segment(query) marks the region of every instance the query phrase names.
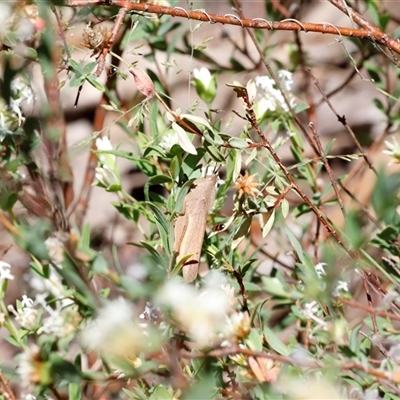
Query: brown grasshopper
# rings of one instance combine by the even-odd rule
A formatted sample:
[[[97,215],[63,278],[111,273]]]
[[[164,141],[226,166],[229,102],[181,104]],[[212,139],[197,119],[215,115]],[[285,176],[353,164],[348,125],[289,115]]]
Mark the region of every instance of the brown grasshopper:
[[[186,196],[184,200],[183,209],[181,215],[177,218],[174,228],[174,236],[175,238],[173,251],[177,254],[177,263],[185,256],[191,255],[185,262],[183,268],[183,277],[186,282],[191,282],[196,279],[199,269],[199,264],[206,226],[207,217],[211,210],[215,199],[216,187],[216,175],[212,175],[195,180],[194,186]]]

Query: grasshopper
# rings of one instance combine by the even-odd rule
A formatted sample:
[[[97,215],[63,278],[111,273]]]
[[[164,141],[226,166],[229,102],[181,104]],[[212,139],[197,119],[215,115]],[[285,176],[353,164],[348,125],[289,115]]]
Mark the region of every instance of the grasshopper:
[[[185,256],[191,255],[185,262],[183,268],[183,277],[186,282],[191,282],[196,279],[199,269],[199,263],[206,227],[207,218],[214,204],[216,189],[216,175],[211,175],[195,180],[194,186],[186,196],[184,200],[183,209],[181,215],[177,218],[174,228],[174,236],[175,238],[173,250],[177,255],[177,263]]]

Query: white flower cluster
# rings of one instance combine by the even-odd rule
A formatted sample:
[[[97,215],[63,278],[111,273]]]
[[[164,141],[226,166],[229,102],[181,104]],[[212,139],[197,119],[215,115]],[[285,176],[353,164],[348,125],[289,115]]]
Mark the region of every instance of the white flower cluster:
[[[12,305],[8,305],[8,310],[15,315],[15,320],[19,323],[21,327],[29,331],[35,330],[39,327],[40,319],[40,315],[36,309],[35,309],[33,300],[23,294],[22,301],[17,301],[17,310]]]
[[[256,91],[257,89],[256,100],[254,106],[257,117],[260,118],[268,111],[273,112],[285,113],[289,111],[289,108],[281,91],[276,86],[275,81],[268,76],[259,76],[255,78]],[[279,70],[278,75],[280,86],[285,93],[285,95],[289,103],[292,108],[296,105],[294,96],[291,92],[291,88],[293,83],[292,74],[291,72],[284,70]]]
[[[0,99],[0,143],[7,135],[15,133],[25,120],[21,107],[21,103],[25,101],[29,104],[35,99],[32,89],[23,82],[20,78],[16,78],[11,83],[10,87],[11,91],[11,94],[8,105],[4,99]]]
[[[195,344],[201,348],[212,345],[217,341],[229,340],[233,336],[245,336],[250,329],[250,320],[247,314],[235,312],[237,301],[235,297],[233,288],[225,284],[221,275],[215,272],[208,275],[206,279],[205,285],[201,290],[197,290],[193,285],[189,285],[177,280],[170,280],[163,288],[157,297],[156,301],[159,306],[170,314],[174,321],[185,331]]]
[[[81,343],[87,348],[98,352],[109,359],[118,358],[128,359],[136,366],[139,353],[156,351],[159,347],[159,341],[157,336],[152,327],[146,324],[141,324],[135,315],[133,306],[122,298],[108,302],[105,306],[98,310],[97,316],[85,329],[81,335]]]

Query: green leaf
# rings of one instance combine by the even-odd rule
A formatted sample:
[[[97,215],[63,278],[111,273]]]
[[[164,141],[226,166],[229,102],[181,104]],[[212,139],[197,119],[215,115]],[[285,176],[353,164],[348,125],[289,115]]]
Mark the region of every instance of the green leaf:
[[[129,391],[128,389],[122,388],[122,390],[130,399],[137,400],[147,400],[148,398],[148,397],[141,389],[137,387],[134,387],[132,388],[133,392]]]
[[[123,158],[131,161],[135,164],[138,169],[144,173],[149,176],[153,176],[157,174],[157,170],[155,166],[148,160],[144,159],[141,157],[131,152],[124,151],[120,150],[110,150],[108,151],[102,151],[102,153],[107,154],[112,154],[118,157],[122,157]]]
[[[70,383],[68,386],[68,398],[71,400],[80,400],[82,399],[82,395],[81,384],[75,383]]]
[[[284,198],[281,203],[282,214],[284,218],[286,218],[289,212],[289,202]]]
[[[265,225],[262,230],[262,237],[265,238],[268,234],[273,226],[275,219],[275,208],[271,213],[266,224]]]
[[[159,267],[163,269],[165,271],[167,271],[168,265],[168,263],[165,257],[163,257],[160,253],[154,246],[149,243],[145,241],[141,241],[142,246],[147,249],[154,258],[156,261]]]
[[[84,75],[84,72],[81,65],[74,60],[75,59],[70,58],[69,61],[69,65],[75,73],[79,72],[81,74],[79,75]]]
[[[173,400],[174,398],[172,394],[165,388],[161,386],[157,386],[151,396],[150,395],[149,399],[154,400]]]
[[[90,224],[88,223],[86,223],[83,228],[80,240],[80,246],[86,248],[86,247],[90,247]]]
[[[197,153],[196,148],[194,147],[185,130],[175,122],[172,122],[171,126],[173,130],[174,130],[178,137],[178,141],[183,150],[190,154],[196,155]]]
[[[261,352],[262,352],[263,349],[262,344],[262,336],[261,334],[257,328],[252,328],[245,341],[247,345],[252,351]]]
[[[51,372],[56,375],[62,379],[64,379],[69,382],[80,384],[81,380],[81,372],[77,369],[75,365],[68,361],[64,359],[54,352],[50,354],[49,359],[51,368]]]
[[[123,288],[125,292],[126,293],[127,293],[132,300],[139,299],[143,298],[148,295],[148,291],[144,285],[142,284],[144,283],[137,280],[132,277],[126,276],[121,276],[120,282],[121,288]]]
[[[167,221],[164,215],[160,210],[160,209],[151,203],[147,202],[148,207],[153,211],[155,220],[157,225],[162,243],[165,250],[169,255],[171,252],[171,250],[169,246],[169,242],[168,238],[170,229],[170,225]]]
[[[240,224],[233,238],[232,247],[234,249],[237,247],[244,238],[249,236],[250,229],[252,220],[252,217],[246,217],[248,218],[243,218],[240,222]]]
[[[288,237],[298,257],[300,261],[300,262],[304,264],[304,256],[302,248],[299,242],[293,233],[287,228],[285,230]]]
[[[246,140],[240,138],[234,137],[233,137],[228,140],[228,143],[232,148],[243,149],[250,147]]]
[[[284,344],[269,327],[265,326],[263,331],[265,339],[270,347],[279,354],[283,355],[284,356],[289,356],[290,352],[286,345],[284,345]]]
[[[83,69],[83,74],[88,75],[90,75],[93,69],[96,67],[97,63],[98,62],[91,62],[87,64]]]
[[[99,82],[97,77],[94,75],[88,75],[86,78],[89,83],[98,90],[102,92],[106,91],[105,90],[105,88],[103,84]]]
[[[290,298],[290,293],[288,293],[278,278],[266,277],[262,277],[263,287],[266,292],[281,298]]]
[[[31,58],[35,59],[37,56],[38,55],[36,49],[30,47],[26,47],[28,48],[25,48],[25,56]]]
[[[261,287],[258,285],[254,283],[250,282],[244,282],[244,287],[246,291],[262,291]]]
[[[221,163],[225,163],[225,158],[223,154],[213,145],[207,142],[204,142],[204,147],[207,152],[214,161]]]

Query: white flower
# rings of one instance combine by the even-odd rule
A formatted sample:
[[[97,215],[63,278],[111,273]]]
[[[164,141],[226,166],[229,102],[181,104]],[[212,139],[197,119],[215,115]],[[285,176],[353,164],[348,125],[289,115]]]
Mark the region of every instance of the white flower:
[[[156,350],[160,345],[156,336],[149,327],[142,329],[139,325],[133,313],[133,307],[124,300],[120,299],[108,303],[98,311],[98,316],[86,327],[81,336],[81,340],[82,344],[92,350],[97,351],[104,356],[113,358],[115,357],[136,359],[136,355],[141,352],[147,352]]]
[[[103,136],[102,138],[98,137],[96,140],[96,146],[98,150],[103,151],[113,150],[112,144],[107,136]]]
[[[10,272],[11,266],[9,263],[2,261],[0,261],[0,282],[6,280],[13,280],[14,278],[14,277]]]
[[[21,400],[36,400],[36,396],[35,396],[31,394],[22,394],[21,396]]]
[[[116,156],[112,154],[109,154],[101,153],[101,151],[108,151],[113,150],[113,149],[112,145],[108,137],[104,136],[101,138],[97,138],[96,141],[96,146],[98,151],[97,156],[101,164],[108,165],[109,168],[113,170],[116,166]]]
[[[306,303],[301,311],[306,318],[308,319],[312,319],[312,318],[318,311],[319,307],[317,302],[315,301],[310,302],[312,303]]]
[[[65,298],[64,289],[60,276],[56,273],[52,267],[50,267],[50,274],[48,279],[42,279],[35,275],[33,275],[29,282],[30,286],[38,292],[42,293],[42,296],[47,297],[49,293],[56,299],[61,301],[63,306],[70,305],[72,300]],[[35,303],[38,304],[38,295],[36,295]]]
[[[319,278],[323,278],[321,277],[326,276],[326,272],[324,268],[327,264],[325,263],[319,263],[315,265],[315,270]]]
[[[15,318],[22,328],[32,331],[36,330],[39,326],[40,320],[40,315],[34,307],[33,300],[23,294],[23,300],[17,303],[17,311],[12,305],[8,305],[7,309],[15,315]]]
[[[105,187],[114,186],[120,187],[121,186],[121,182],[118,176],[110,168],[107,164],[105,164],[101,167],[96,167],[95,172],[95,177],[98,182]]]
[[[193,77],[201,82],[202,82],[203,85],[205,90],[207,90],[210,84],[212,77],[211,73],[210,72],[207,68],[203,67],[202,67],[199,69],[195,68],[193,71]]]
[[[280,80],[280,84],[283,90],[290,92],[292,84],[293,84],[293,74],[290,72],[286,70],[282,70],[278,71],[278,76]]]
[[[42,319],[41,327],[36,331],[39,335],[43,333],[49,334],[53,334],[60,338],[64,337],[76,331],[77,326],[81,320],[81,317],[78,311],[78,307],[69,299],[62,299],[56,302],[55,308],[49,306],[46,301],[47,294],[37,295],[34,304],[40,304],[49,316]]]
[[[400,144],[394,136],[392,139],[392,143],[388,141],[384,141],[388,149],[382,151],[382,153],[386,154],[392,157],[394,159],[388,164],[390,165],[394,163],[400,163]]]
[[[171,310],[172,316],[196,343],[198,345],[202,347],[212,344],[217,337],[217,334],[224,329],[226,317],[230,309],[230,300],[226,293],[216,281],[219,279],[210,278],[203,289],[199,291],[193,286],[176,280],[172,280],[168,281],[157,296],[157,301],[160,306]]]
[[[32,308],[34,304],[34,303],[32,299],[25,295],[23,295],[22,298],[21,305],[24,307]]]
[[[40,368],[42,364],[40,356],[40,350],[36,345],[31,348],[27,348],[20,356],[18,366],[16,371],[20,377],[21,384],[24,388],[28,388],[31,384],[35,384],[40,382],[41,375],[40,372]]]
[[[232,336],[239,339],[243,338],[247,336],[251,329],[251,319],[248,313],[241,312],[237,312],[232,314],[226,321],[225,332],[223,332],[225,337],[229,339]]]
[[[116,156],[112,154],[102,153],[100,151],[109,151],[113,149],[109,138],[104,136],[104,137],[96,139],[96,146],[98,150],[97,155],[99,161],[99,165],[95,168],[95,176],[98,182],[102,185],[107,188],[111,186],[116,187],[116,190],[119,190],[121,186],[121,180],[120,180],[118,167],[116,161]]]
[[[308,319],[313,321],[317,323],[317,328],[320,327],[326,329],[328,324],[324,321],[318,317],[316,315],[320,309],[318,304],[315,300],[310,303],[306,303],[301,311],[304,316]]]
[[[259,76],[255,78],[255,83],[257,90],[256,100],[254,107],[257,117],[257,118],[261,118],[267,111],[285,113],[289,111],[289,108],[281,91],[277,88],[274,80],[267,76]],[[291,72],[284,70],[280,70],[278,73],[281,88],[285,93],[287,99],[291,107],[295,107],[295,101],[294,97],[290,91],[293,82]]]
[[[338,281],[336,286],[333,292],[333,296],[335,296],[336,297],[340,295],[341,291],[347,292],[349,291],[348,287],[348,283],[344,281]]]
[[[36,97],[31,87],[28,86],[23,80],[19,78],[15,78],[11,83],[11,90],[13,93],[14,97],[18,97],[15,100],[18,104],[22,102],[22,101],[26,101],[28,105],[29,104],[34,101]]]
[[[11,95],[9,99],[9,104],[5,103],[4,99],[0,99],[0,141],[2,141],[6,135],[12,134],[17,131],[19,127],[23,124],[25,118],[21,109],[21,103],[26,100],[28,104],[36,97],[29,86],[27,86],[20,78],[16,78],[10,82]]]
[[[164,149],[167,152],[169,152],[174,145],[179,143],[178,135],[177,135],[175,131],[171,130],[170,130],[165,134],[164,134],[160,143],[159,142],[160,147]]]
[[[254,80],[252,79],[250,79],[247,83],[246,88],[249,101],[250,105],[251,104],[255,101],[257,94],[257,88]]]

